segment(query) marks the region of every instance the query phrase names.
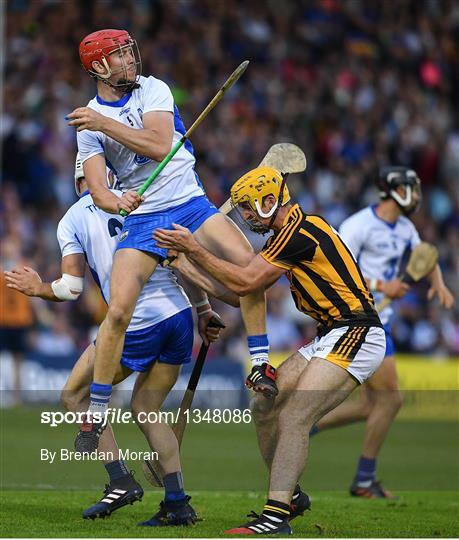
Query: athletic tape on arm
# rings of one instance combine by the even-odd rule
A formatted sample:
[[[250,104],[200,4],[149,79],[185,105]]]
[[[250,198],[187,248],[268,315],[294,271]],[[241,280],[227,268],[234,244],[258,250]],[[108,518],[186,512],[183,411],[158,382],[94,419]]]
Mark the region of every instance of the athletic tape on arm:
[[[62,300],[76,300],[80,295],[83,290],[83,286],[84,280],[82,277],[76,277],[69,274],[64,273],[60,279],[56,280],[51,283],[51,287],[56,297]]]

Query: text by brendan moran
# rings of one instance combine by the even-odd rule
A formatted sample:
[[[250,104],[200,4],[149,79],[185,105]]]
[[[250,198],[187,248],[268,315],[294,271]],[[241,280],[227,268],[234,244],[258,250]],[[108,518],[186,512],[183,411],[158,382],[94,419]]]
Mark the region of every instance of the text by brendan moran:
[[[78,452],[64,448],[57,450],[53,450],[42,448],[40,451],[40,460],[52,464],[55,460],[66,461],[98,461],[102,460],[110,462],[120,459],[125,460],[139,461],[144,460],[155,461],[159,461],[159,454],[155,451],[136,451],[129,449],[119,449],[119,454],[111,451],[103,452],[98,450],[91,452]]]

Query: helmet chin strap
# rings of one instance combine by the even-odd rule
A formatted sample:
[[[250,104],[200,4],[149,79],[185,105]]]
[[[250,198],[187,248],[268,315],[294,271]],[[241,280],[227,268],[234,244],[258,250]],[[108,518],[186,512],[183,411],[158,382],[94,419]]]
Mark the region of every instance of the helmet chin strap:
[[[288,174],[287,172],[286,174],[282,174],[282,180],[278,199],[272,210],[273,210],[271,219],[268,225],[268,229],[271,229],[276,218],[279,210],[282,206],[283,200],[283,196],[284,188]]]
[[[402,207],[404,208],[410,205],[412,201],[412,190],[410,185],[406,185],[405,187],[406,191],[405,197],[403,199],[400,195],[396,190],[391,190],[390,193],[391,197]]]
[[[112,70],[109,65],[106,58],[104,56],[101,60],[102,63],[106,70],[106,74],[98,74],[98,78],[99,76],[104,81],[109,79],[112,75]]]
[[[412,207],[413,198],[412,193],[412,185],[405,185],[406,192],[405,197],[401,197],[397,191],[393,190],[390,191],[390,195],[400,208],[405,215],[409,215],[415,210],[416,206]]]
[[[106,70],[106,74],[102,74],[92,71],[91,71],[97,78],[113,89],[128,92],[136,88],[139,88],[140,86],[137,81],[137,76],[135,81],[128,81],[126,72],[127,70],[126,65],[123,65],[123,67],[117,71],[113,72],[105,56],[100,60]],[[112,76],[118,73],[122,73],[126,78],[126,82],[122,84],[112,84],[109,80]],[[136,72],[138,71],[138,67],[136,62]],[[140,72],[141,70],[141,63],[140,65]]]
[[[255,204],[256,210],[260,217],[265,218],[271,217],[278,207],[278,202],[277,200],[274,206],[273,206],[269,212],[265,213],[262,210],[257,199],[254,204]]]

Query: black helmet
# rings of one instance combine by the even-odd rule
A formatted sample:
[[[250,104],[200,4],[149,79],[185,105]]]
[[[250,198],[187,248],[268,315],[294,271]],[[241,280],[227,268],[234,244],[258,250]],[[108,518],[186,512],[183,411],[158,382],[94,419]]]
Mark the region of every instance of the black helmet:
[[[405,215],[409,215],[416,211],[421,201],[421,183],[417,174],[414,170],[407,167],[399,166],[385,166],[380,168],[377,183],[380,199],[385,200],[390,198],[394,200]],[[399,186],[404,186],[406,191],[404,197],[396,191]],[[413,195],[416,191],[419,195],[415,201]]]

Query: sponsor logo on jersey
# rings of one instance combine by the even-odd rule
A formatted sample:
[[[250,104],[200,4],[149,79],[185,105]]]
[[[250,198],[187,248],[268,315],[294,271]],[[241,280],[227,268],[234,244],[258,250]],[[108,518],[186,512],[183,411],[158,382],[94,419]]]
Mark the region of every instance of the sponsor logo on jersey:
[[[127,108],[123,108],[119,113],[119,116],[123,116],[121,115],[126,114],[130,112],[130,107],[125,107]]]
[[[136,154],[134,158],[134,162],[138,165],[143,165],[151,161],[151,159],[147,157]]]
[[[129,234],[129,230],[125,230],[120,236],[119,240],[120,242],[127,238],[128,234]]]

